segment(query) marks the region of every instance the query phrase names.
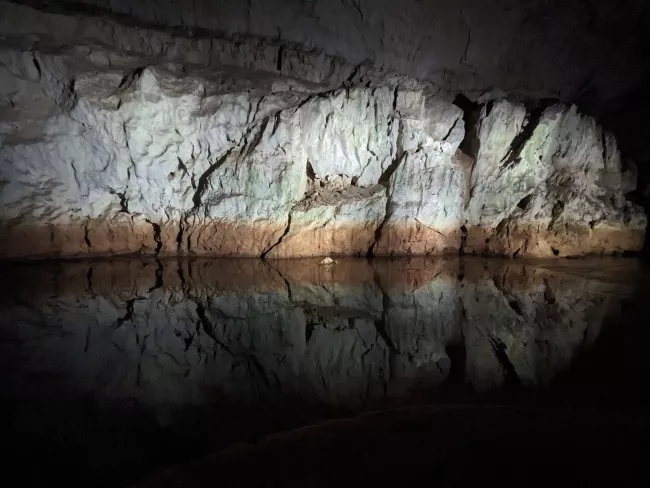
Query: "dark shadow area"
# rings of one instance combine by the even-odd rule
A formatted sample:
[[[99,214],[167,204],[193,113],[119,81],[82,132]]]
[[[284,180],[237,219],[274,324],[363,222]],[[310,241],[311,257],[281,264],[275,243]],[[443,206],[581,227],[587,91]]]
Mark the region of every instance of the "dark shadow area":
[[[473,159],[477,156],[480,146],[480,141],[478,135],[478,124],[481,114],[481,105],[470,100],[464,94],[458,94],[452,102],[463,111],[463,118],[465,129],[465,137],[458,148]],[[489,114],[491,103],[486,108],[486,113]]]

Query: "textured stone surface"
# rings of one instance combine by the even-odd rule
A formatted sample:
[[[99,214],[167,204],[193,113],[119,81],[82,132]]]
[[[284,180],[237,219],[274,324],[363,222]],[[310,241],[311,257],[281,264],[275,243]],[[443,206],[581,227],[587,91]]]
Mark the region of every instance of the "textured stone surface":
[[[331,58],[345,59],[352,65],[367,62],[434,82],[446,88],[485,96],[500,89],[520,96],[536,98],[552,97],[610,106],[620,95],[641,84],[648,71],[644,57],[648,52],[643,33],[648,31],[648,4],[640,0],[625,0],[614,2],[492,0],[489,4],[479,0],[461,0],[456,2],[407,0],[398,3],[387,0],[328,1],[274,0],[239,2],[228,0],[195,0],[191,2],[148,0],[82,0],[73,4],[80,10],[86,6],[86,14],[106,17],[110,12],[142,25],[169,27],[198,39],[214,37],[212,52],[223,62],[244,60],[255,67],[284,73],[299,69],[313,80],[323,80],[323,73],[336,73]],[[123,46],[136,50],[148,44],[146,37],[127,35],[103,19],[101,29],[87,28],[84,20],[77,17],[66,21],[62,29],[67,36],[83,35],[107,40],[115,36]],[[199,48],[188,49],[194,59],[205,60],[205,54]],[[31,0],[26,3],[43,7],[55,3],[45,0]],[[59,26],[44,21],[38,24],[46,32]],[[240,41],[235,48],[220,40],[229,37]],[[165,47],[165,40],[152,43],[153,49]],[[22,15],[12,28],[17,31],[24,22]],[[308,48],[305,53],[296,50],[300,45]],[[173,55],[181,52],[180,45],[172,50]]]
[[[290,257],[336,254],[373,255],[460,253],[517,256],[562,256],[631,252],[642,248],[646,221],[643,211],[624,196],[635,188],[636,169],[623,161],[614,138],[573,106],[554,104],[533,109],[503,98],[485,99],[477,117],[453,104],[446,87],[314,51],[272,45],[250,36],[239,40],[156,30],[89,15],[71,16],[3,2],[0,49],[0,258],[140,253],[160,255],[182,253],[249,256]]]

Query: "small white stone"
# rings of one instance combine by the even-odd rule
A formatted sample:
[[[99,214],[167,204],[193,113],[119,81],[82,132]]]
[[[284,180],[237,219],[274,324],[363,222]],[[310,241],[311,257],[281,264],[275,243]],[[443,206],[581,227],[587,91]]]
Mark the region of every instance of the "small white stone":
[[[319,264],[322,266],[330,266],[337,263],[336,262],[336,261],[329,257],[324,258]]]

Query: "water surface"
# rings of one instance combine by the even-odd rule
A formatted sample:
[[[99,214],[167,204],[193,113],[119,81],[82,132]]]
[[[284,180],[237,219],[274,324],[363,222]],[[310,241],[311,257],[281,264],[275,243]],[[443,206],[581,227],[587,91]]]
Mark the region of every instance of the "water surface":
[[[4,265],[0,304],[0,360],[5,373],[0,381],[3,400],[11,413],[10,440],[17,463],[39,458],[42,468],[26,474],[28,481],[83,481],[112,486],[132,482],[153,471],[243,441],[253,441],[267,433],[375,409],[416,404],[550,404],[642,412],[648,405],[635,386],[647,378],[648,368],[642,358],[650,309],[648,270],[641,261],[626,259],[539,261],[423,258],[395,260],[342,260],[326,268],[316,260],[283,260],[279,261],[207,259],[161,260],[125,258],[112,260],[48,262]]]

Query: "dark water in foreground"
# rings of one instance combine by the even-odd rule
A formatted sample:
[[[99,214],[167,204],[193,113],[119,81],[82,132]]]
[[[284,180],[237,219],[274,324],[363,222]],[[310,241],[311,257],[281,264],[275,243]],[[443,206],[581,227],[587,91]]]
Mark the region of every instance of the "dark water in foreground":
[[[6,446],[10,446],[9,462],[33,466],[22,474],[25,483],[53,483],[58,479],[112,486],[134,482],[157,470],[242,441],[253,441],[268,433],[376,409],[417,404],[511,404],[579,408],[644,417],[649,406],[644,386],[650,371],[646,355],[650,329],[650,270],[640,260],[624,259],[541,261],[424,258],[392,261],[341,260],[331,267],[320,266],[317,260],[293,260],[265,263],[259,260],[147,260],[135,259],[3,265],[0,301],[0,391],[5,413]]]

